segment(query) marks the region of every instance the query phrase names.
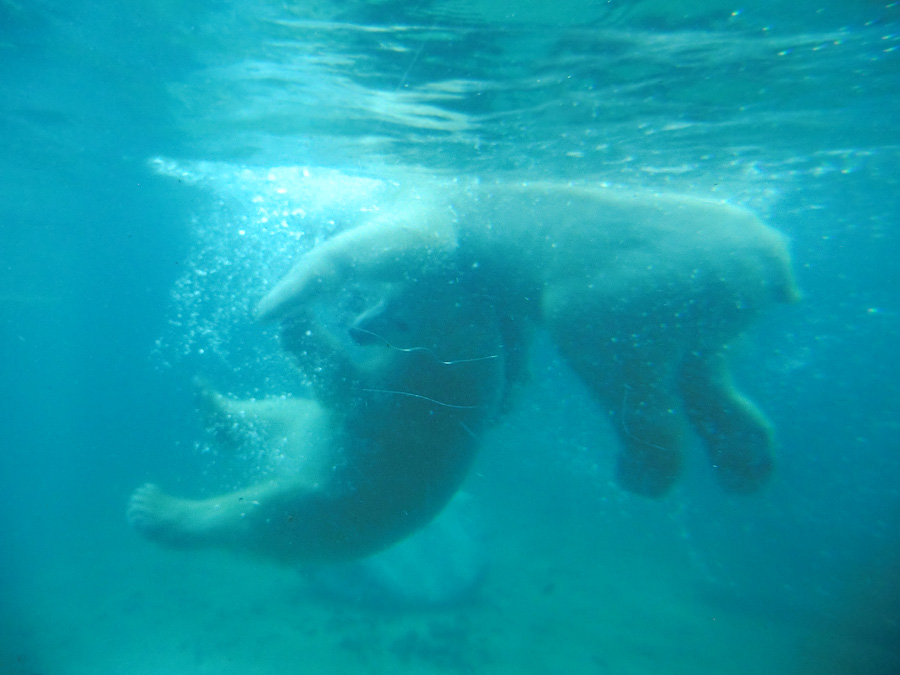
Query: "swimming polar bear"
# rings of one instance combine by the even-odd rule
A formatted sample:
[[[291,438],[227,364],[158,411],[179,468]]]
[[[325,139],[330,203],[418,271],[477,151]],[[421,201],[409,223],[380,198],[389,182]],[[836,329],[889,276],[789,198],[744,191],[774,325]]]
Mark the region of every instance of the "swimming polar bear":
[[[310,372],[323,371],[322,377],[312,377],[313,396],[238,400],[225,397],[205,385],[200,385],[200,408],[217,443],[227,448],[238,446],[247,427],[264,435],[264,443],[279,458],[271,478],[236,492],[198,500],[173,497],[154,485],[143,485],[131,498],[127,514],[132,525],[148,538],[176,548],[216,547],[262,555],[286,562],[334,562],[358,558],[385,549],[427,524],[456,494],[474,458],[480,435],[499,410],[507,382],[505,353],[494,309],[475,294],[459,297],[456,286],[433,284],[391,290],[390,296],[399,303],[399,313],[392,313],[390,322],[382,320],[386,288],[345,289],[341,300],[319,308],[320,314],[310,322],[286,322],[283,340]]]
[[[772,428],[761,411],[735,389],[726,362],[727,346],[772,302],[793,302],[799,297],[784,237],[743,208],[685,196],[555,184],[454,184],[414,188],[402,193],[370,220],[321,244],[303,257],[257,307],[260,321],[289,319],[319,297],[335,297],[348,282],[419,284],[438,269],[490,300],[506,326],[535,322],[547,328],[565,359],[607,409],[622,443],[617,469],[620,483],[633,492],[659,496],[668,490],[680,471],[685,421],[689,421],[706,446],[715,474],[724,489],[751,493],[764,483],[772,470]]]
[[[772,471],[772,428],[760,410],[735,389],[726,363],[727,346],[768,305],[798,298],[784,238],[745,209],[691,197],[555,184],[437,183],[417,179],[385,200],[373,217],[311,249],[258,305],[257,318],[283,324],[283,344],[309,372],[318,372],[312,399],[218,403],[219,415],[234,415],[234,405],[271,426],[302,467],[244,491],[200,501],[178,499],[148,485],[134,493],[129,510],[130,521],[147,536],[177,546],[215,545],[258,552],[286,560],[338,560],[361,556],[391,545],[430,520],[458,489],[474,456],[480,434],[502,406],[509,383],[520,375],[524,340],[533,324],[546,328],[562,354],[607,411],[622,443],[617,462],[617,479],[627,490],[650,496],[664,495],[679,475],[685,427],[689,422],[705,445],[715,474],[725,490],[750,493],[763,485]]]

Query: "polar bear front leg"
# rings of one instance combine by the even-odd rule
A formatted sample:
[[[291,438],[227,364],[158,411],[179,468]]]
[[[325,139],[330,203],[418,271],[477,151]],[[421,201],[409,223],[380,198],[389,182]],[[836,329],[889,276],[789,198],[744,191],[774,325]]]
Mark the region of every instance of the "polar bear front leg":
[[[618,483],[630,492],[652,497],[659,497],[666,493],[676,481],[681,471],[684,421],[675,397],[665,380],[651,377],[649,373],[639,376],[631,373],[621,385],[621,399],[617,402],[609,401],[613,422],[622,444],[617,460],[616,470]]]
[[[768,480],[773,468],[773,428],[759,408],[735,388],[723,354],[720,352],[706,358],[694,357],[683,365],[679,382],[688,417],[707,447],[709,458],[719,482],[727,491],[739,493],[755,492]]]
[[[167,494],[154,484],[147,484],[138,489],[130,499],[127,514],[130,524],[148,539],[176,548],[237,547],[246,539],[250,538],[257,512],[282,490],[274,480],[239,492],[231,493],[203,500],[184,499]]]
[[[404,203],[375,219],[350,230],[341,233],[317,246],[305,254],[294,267],[258,304],[255,313],[257,319],[266,322],[282,321],[296,315],[316,297],[327,297],[341,290],[349,280],[365,281],[403,282],[428,269],[442,266],[449,262],[458,245],[458,235],[452,210],[438,207],[427,201]]]

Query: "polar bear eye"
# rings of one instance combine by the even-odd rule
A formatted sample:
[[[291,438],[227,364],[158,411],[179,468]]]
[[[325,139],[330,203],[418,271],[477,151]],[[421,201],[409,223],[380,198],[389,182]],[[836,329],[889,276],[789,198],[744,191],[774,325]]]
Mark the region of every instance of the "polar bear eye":
[[[383,344],[388,344],[386,340],[375,333],[364,328],[354,325],[350,325],[347,330],[351,338],[356,345],[365,347],[368,346]]]

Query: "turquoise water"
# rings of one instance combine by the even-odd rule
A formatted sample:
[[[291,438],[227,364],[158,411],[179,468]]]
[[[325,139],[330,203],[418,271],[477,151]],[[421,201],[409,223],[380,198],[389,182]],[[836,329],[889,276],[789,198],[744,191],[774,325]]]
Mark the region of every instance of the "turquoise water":
[[[616,673],[900,673],[900,505],[897,218],[900,208],[900,7],[884,2],[760,3],[743,10],[716,2],[552,3],[318,3],[30,2],[0,1],[0,200],[1,409],[0,466],[0,672],[9,673]],[[193,378],[200,373],[233,395],[258,395],[292,385],[275,336],[252,321],[248,310],[298,253],[278,228],[303,222],[298,248],[339,228],[374,180],[408,168],[444,176],[583,181],[722,199],[751,208],[790,238],[804,302],[772,310],[736,347],[740,383],[765,409],[777,427],[779,450],[776,478],[763,493],[738,499],[721,493],[696,449],[676,490],[661,501],[632,497],[613,482],[614,439],[602,412],[540,334],[532,351],[531,380],[486,441],[466,488],[476,515],[445,553],[383,563],[435,570],[415,588],[477,576],[478,584],[450,602],[409,604],[356,590],[371,578],[354,569],[325,580],[243,556],[162,550],[139,538],[125,522],[125,504],[134,488],[151,480],[180,495],[205,495],[240,485],[266,471],[252,445],[237,457],[221,456],[204,433],[195,406]]]

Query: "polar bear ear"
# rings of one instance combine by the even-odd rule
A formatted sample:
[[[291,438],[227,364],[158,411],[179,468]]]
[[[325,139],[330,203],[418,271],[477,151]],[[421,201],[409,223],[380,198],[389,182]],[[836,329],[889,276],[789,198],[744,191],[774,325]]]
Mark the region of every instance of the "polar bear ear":
[[[763,240],[766,244],[761,256],[762,272],[762,277],[771,295],[771,300],[779,303],[792,304],[802,300],[802,295],[793,272],[793,266],[787,238],[781,234],[769,229],[770,240]]]

